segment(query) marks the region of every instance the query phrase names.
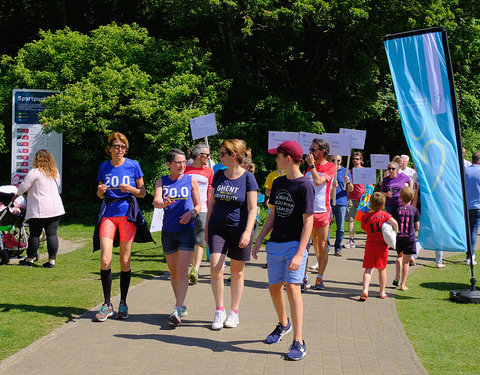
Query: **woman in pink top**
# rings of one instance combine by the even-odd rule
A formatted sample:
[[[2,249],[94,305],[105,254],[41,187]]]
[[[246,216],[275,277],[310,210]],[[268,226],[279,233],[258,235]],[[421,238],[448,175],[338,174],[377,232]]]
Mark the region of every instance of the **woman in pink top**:
[[[65,213],[63,205],[58,191],[60,180],[58,171],[54,157],[48,150],[42,149],[35,154],[33,161],[33,167],[27,175],[17,191],[17,196],[22,195],[27,192],[27,204],[26,219],[29,225],[30,233],[28,240],[27,257],[19,262],[20,265],[29,266],[33,266],[35,257],[37,253],[39,245],[39,238],[44,228],[47,238],[47,247],[49,256],[49,260],[42,265],[46,268],[54,268],[56,256],[58,249],[58,241],[57,232],[60,216]]]

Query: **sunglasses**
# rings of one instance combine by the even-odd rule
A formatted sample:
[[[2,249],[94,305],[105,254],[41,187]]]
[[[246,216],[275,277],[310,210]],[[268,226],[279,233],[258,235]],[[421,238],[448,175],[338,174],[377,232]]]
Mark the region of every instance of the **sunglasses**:
[[[389,167],[386,169],[391,170],[396,170],[396,167]]]
[[[200,153],[200,155],[205,157],[209,157],[211,155],[208,153]]]
[[[228,151],[223,152],[225,151],[220,151],[219,153],[219,157],[223,157],[225,155],[230,155],[229,151],[227,150]]]
[[[351,160],[362,160],[359,158],[354,158]]]
[[[323,150],[320,148],[311,148],[308,150],[312,153],[319,150]]]
[[[113,144],[110,146],[117,150],[124,150],[124,151],[128,150],[127,146],[123,145],[115,144]]]

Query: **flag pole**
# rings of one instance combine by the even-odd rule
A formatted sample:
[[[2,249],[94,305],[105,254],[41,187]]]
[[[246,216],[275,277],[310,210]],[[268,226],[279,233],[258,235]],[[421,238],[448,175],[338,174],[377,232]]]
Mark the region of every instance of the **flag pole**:
[[[466,197],[466,188],[463,159],[462,142],[460,132],[460,124],[458,116],[457,100],[453,76],[453,72],[446,30],[442,28],[441,32],[444,49],[451,96],[452,100],[452,105],[454,125],[457,147],[457,151],[461,182],[463,199],[463,203],[465,223],[467,246],[467,256],[470,261],[471,276],[470,281],[470,290],[454,290],[450,291],[450,299],[460,302],[469,303],[480,303],[480,291],[476,290],[476,279],[474,275],[474,268],[472,256],[472,248],[468,205]]]

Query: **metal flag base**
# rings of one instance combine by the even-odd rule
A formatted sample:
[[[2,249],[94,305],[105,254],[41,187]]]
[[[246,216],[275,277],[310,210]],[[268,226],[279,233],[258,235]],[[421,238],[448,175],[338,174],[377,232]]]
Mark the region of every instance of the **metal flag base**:
[[[450,299],[457,302],[466,303],[480,303],[480,291],[478,290],[454,290],[450,291]]]

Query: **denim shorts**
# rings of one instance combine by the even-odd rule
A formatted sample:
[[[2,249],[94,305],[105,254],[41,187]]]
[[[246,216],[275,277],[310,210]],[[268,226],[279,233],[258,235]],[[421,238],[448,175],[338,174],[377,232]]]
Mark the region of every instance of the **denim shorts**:
[[[194,228],[187,228],[182,231],[178,232],[168,232],[162,231],[161,240],[164,254],[171,254],[179,250],[189,251],[193,251],[195,241]]]
[[[301,264],[298,270],[292,271],[288,270],[291,260],[297,251],[299,242],[297,241],[291,241],[283,243],[269,242],[267,244],[266,248],[267,256],[269,285],[285,282],[295,284],[301,284],[303,280],[305,272],[306,263],[308,255],[308,250],[305,249]]]

